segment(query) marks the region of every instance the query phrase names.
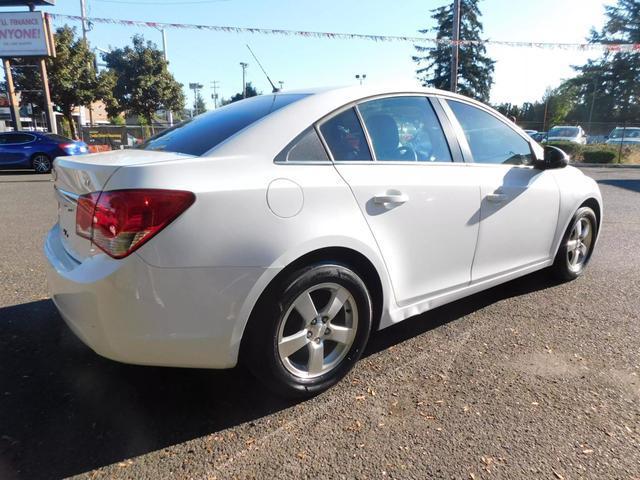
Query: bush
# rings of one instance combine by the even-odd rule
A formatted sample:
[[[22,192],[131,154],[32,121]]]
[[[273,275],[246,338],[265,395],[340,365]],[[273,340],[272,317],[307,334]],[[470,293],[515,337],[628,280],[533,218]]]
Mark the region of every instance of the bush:
[[[562,142],[550,142],[546,144],[552,146],[553,146],[561,149],[567,153],[571,158],[572,161],[582,161],[582,153],[585,148],[584,145],[568,142],[560,141]]]
[[[618,153],[610,149],[600,148],[592,148],[594,149],[585,150],[583,153],[583,161],[586,163],[616,163],[617,161]]]

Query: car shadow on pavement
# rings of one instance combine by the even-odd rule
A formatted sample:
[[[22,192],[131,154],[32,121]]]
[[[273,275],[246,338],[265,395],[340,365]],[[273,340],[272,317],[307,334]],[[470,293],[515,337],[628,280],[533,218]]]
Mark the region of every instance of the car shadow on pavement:
[[[146,367],[126,365],[102,358],[81,343],[65,325],[50,299],[0,309],[0,479],[24,478],[29,479],[66,477],[212,433],[286,408],[293,404],[271,394],[242,369],[225,371]]]
[[[372,336],[365,352],[365,356],[373,354],[403,342],[426,332],[463,317],[497,302],[509,298],[553,287],[560,283],[546,270],[542,270],[481,292],[426,312],[422,314],[408,319],[385,329]]]
[[[31,175],[35,175],[35,174],[34,170],[22,169],[12,169],[4,170],[0,169],[0,175],[3,176],[16,176]]]
[[[635,192],[640,193],[640,180],[634,179],[603,179],[596,182],[602,184],[613,186],[630,190]]]
[[[78,474],[119,461],[220,431],[226,428],[263,417],[295,404],[273,395],[242,369],[223,371],[146,367],[125,365],[102,358],[83,345],[64,324],[50,299],[0,308],[0,478],[7,480],[15,478],[59,478]],[[553,286],[553,282],[542,271],[415,317],[373,335],[366,353],[370,355],[466,315],[500,300]]]

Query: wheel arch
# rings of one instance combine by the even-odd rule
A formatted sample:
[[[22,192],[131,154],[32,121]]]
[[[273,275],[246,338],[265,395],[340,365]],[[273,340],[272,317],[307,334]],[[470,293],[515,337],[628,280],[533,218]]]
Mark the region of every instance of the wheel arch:
[[[591,208],[594,212],[596,216],[597,226],[598,232],[600,231],[601,219],[602,212],[601,211],[601,205],[595,197],[591,197],[582,202],[582,204],[577,208],[587,207]]]
[[[594,196],[589,196],[577,202],[576,201],[575,206],[563,223],[557,226],[562,228],[557,231],[557,235],[553,250],[552,249],[553,254],[552,258],[555,258],[560,248],[562,239],[566,232],[576,212],[581,208],[586,206],[592,209],[596,215],[597,231],[596,244],[600,236],[602,217],[602,207],[601,200]]]
[[[38,151],[33,153],[29,156],[29,163],[32,168],[33,168],[33,162],[36,157],[40,155],[44,155],[48,159],[50,163],[50,167],[53,168],[53,166],[54,158],[49,153],[42,151]]]
[[[274,289],[282,279],[293,272],[306,266],[323,261],[335,261],[351,267],[363,280],[371,296],[372,306],[372,331],[376,331],[379,327],[385,304],[385,290],[383,286],[383,278],[374,264],[366,255],[352,248],[340,246],[319,248],[304,254],[289,263],[272,278],[263,290],[253,305],[247,320],[243,326],[238,355],[238,360],[242,361],[246,338],[245,331],[259,309],[262,302],[268,301]]]

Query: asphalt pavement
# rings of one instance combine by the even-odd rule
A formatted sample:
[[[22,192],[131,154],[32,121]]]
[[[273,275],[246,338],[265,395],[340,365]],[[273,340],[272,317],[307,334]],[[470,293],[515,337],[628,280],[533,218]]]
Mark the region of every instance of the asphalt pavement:
[[[81,344],[62,322],[47,294],[42,247],[44,235],[54,222],[56,209],[49,177],[0,171],[0,480],[67,477],[157,479],[300,478],[517,479],[640,479],[640,169],[584,169],[599,182],[606,202],[601,240],[586,274],[575,282],[558,284],[542,271],[408,320],[374,335],[364,358],[342,383],[319,397],[298,404],[274,397],[243,370],[213,371],[129,366],[103,359]]]

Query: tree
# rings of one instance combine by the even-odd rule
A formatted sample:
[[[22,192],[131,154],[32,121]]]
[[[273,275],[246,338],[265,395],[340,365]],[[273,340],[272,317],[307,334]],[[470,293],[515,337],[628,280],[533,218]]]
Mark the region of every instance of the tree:
[[[113,117],[123,112],[129,115],[143,117],[152,127],[154,113],[161,109],[177,111],[184,109],[185,99],[182,87],[168,70],[168,63],[164,60],[163,53],[151,42],[145,42],[143,36],[137,35],[132,38],[132,46],[115,49],[103,55],[108,69],[102,76],[103,86],[102,93],[109,115]]]
[[[485,102],[489,100],[490,91],[493,83],[494,61],[487,56],[485,46],[481,43],[466,43],[459,46],[458,92]],[[418,54],[411,58],[421,67],[416,70],[418,78],[424,86],[430,86],[442,89],[449,89],[451,85],[450,77],[452,57],[451,47],[447,41],[434,47],[428,46],[414,45]],[[481,14],[478,5],[478,0],[461,0],[460,9],[461,20],[460,25],[460,39],[465,41],[480,42],[483,26],[480,20]],[[423,34],[429,34],[435,31],[437,40],[451,40],[453,21],[453,4],[432,10],[432,17],[438,25],[431,29],[419,30]]]
[[[76,138],[77,134],[72,114],[74,109],[79,106],[87,106],[97,99],[99,82],[94,68],[95,57],[83,39],[76,39],[75,30],[67,25],[58,29],[55,34],[56,57],[46,59],[52,102],[59,107],[69,126],[71,136]],[[42,92],[42,81],[34,62],[29,59],[17,59],[13,62],[18,66],[33,65],[26,68],[16,68],[14,77],[17,89],[21,94],[23,102],[36,104],[41,108],[45,107]]]
[[[194,110],[195,110],[194,114],[201,114],[206,112],[207,110],[206,104],[200,92],[198,91],[196,95],[195,101],[194,104]]]
[[[579,74],[571,81],[578,89],[579,103],[573,114],[581,116],[580,120],[627,122],[640,119],[640,51],[614,51],[605,53],[600,59],[592,60],[581,66],[575,67]],[[640,43],[640,0],[618,0],[615,5],[604,7],[607,20],[601,32],[592,29],[590,41],[604,43]]]
[[[247,82],[246,87],[246,98],[255,96],[263,94],[257,91],[257,89],[253,86],[251,82]],[[228,100],[223,100],[221,105],[226,105],[243,99],[243,92],[239,92],[234,95]]]

